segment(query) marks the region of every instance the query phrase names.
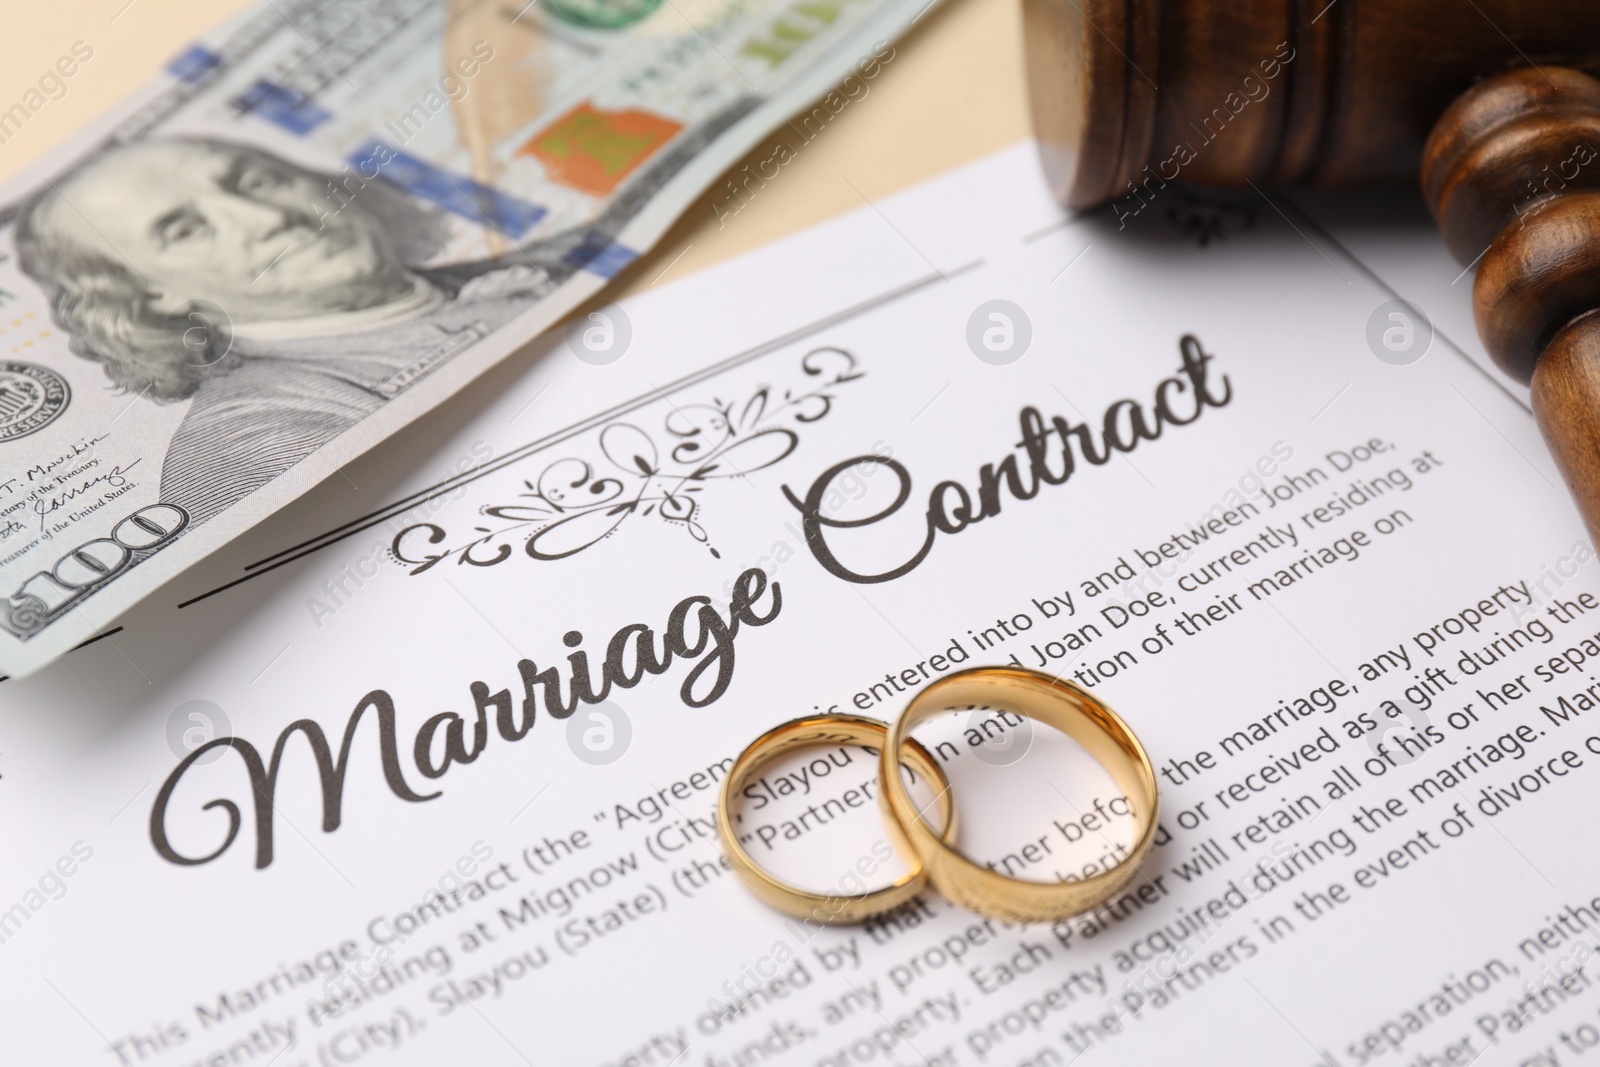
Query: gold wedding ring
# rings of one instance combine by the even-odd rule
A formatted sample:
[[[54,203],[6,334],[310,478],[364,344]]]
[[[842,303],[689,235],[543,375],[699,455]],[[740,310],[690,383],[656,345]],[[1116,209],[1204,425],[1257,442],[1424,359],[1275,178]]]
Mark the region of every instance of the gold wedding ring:
[[[772,907],[789,915],[822,923],[851,923],[864,921],[898,907],[924,890],[928,878],[913,856],[900,853],[913,864],[910,872],[886,887],[864,893],[807,891],[778,879],[759,866],[746,851],[732,823],[732,804],[759,771],[782,754],[798,748],[825,745],[884,746],[889,730],[887,724],[871,718],[838,714],[804,717],[776,727],[755,740],[739,756],[724,779],[717,811],[717,828],[726,857],[758,897]],[[910,811],[917,812],[899,772],[901,761],[928,778],[936,790],[944,829],[937,833],[918,815],[918,825],[935,838],[955,839],[955,812],[946,777],[931,754],[915,740],[908,739],[896,746],[904,752],[902,761],[880,760],[880,792],[886,792],[891,779]],[[864,883],[879,868],[884,857],[865,856],[840,873],[837,883]]]
[[[1107,901],[1133,878],[1153,842],[1157,825],[1159,793],[1155,771],[1140,741],[1116,713],[1077,686],[1031,670],[1006,667],[987,667],[958,672],[932,683],[915,696],[889,734],[881,755],[882,791],[892,817],[921,863],[931,885],[950,901],[991,917],[1017,922],[1057,921],[1088,911]],[[936,833],[920,815],[898,774],[889,773],[898,766],[900,752],[924,752],[909,735],[918,724],[950,710],[982,707],[1013,712],[1056,728],[1085,748],[1109,773],[1126,796],[1137,825],[1136,840],[1121,863],[1100,874],[1073,882],[1034,882],[1012,878],[967,859],[951,845],[949,835]]]

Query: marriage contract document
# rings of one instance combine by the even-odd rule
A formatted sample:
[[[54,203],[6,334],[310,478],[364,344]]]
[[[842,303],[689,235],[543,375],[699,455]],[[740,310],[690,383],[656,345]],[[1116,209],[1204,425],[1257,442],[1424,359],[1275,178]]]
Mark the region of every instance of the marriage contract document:
[[[1408,276],[1462,301],[1431,235],[1378,257],[1309,202],[1157,191],[1135,218],[1059,215],[1024,144],[724,266],[586,315],[504,366],[44,671],[0,684],[0,1061],[18,1064],[329,1067],[336,1064],[793,1065],[1333,1064],[1578,1064],[1600,1054],[1600,865],[1590,816],[1600,805],[1600,587],[1594,555],[1520,399],[1478,366],[1458,309],[1413,315]],[[1076,682],[1118,710],[1145,741],[1161,774],[1160,834],[1135,880],[1097,911],[1051,925],[1012,926],[956,909],[933,894],[862,926],[828,927],[770,912],[742,887],[714,840],[715,798],[733,757],[763,730],[800,715],[842,711],[891,720],[930,680],[983,664],[1019,664]],[[952,781],[964,852],[1019,879],[1080,879],[1117,864],[1135,818],[1109,777],[1066,739],[1004,712],[962,707],[919,733]],[[738,833],[759,863],[820,891],[849,892],[893,878],[871,752],[840,746],[772,767],[737,798]]]

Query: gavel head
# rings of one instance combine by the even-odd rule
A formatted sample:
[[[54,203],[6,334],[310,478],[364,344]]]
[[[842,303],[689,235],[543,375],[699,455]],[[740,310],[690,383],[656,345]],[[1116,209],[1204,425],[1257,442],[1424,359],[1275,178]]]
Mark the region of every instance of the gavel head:
[[[1472,299],[1479,333],[1490,356],[1510,376],[1529,384],[1534,416],[1594,538],[1600,531],[1600,82],[1582,72],[1556,67],[1524,68],[1484,80],[1462,95],[1440,118],[1424,149],[1421,187],[1449,248],[1459,261],[1477,266]]]
[[[1569,323],[1600,308],[1600,81],[1574,70],[1554,67],[1521,69],[1480,82],[1454,102],[1438,122],[1425,147],[1421,175],[1424,194],[1450,251],[1462,264],[1477,264],[1473,308],[1480,333],[1493,360],[1512,377],[1529,383],[1544,347]]]
[[[1600,74],[1600,22],[1593,0],[1418,0],[1250,0],[1022,0],[1029,85],[1036,132],[1051,188],[1065,206],[1083,208],[1139,193],[1152,183],[1183,181],[1206,185],[1350,184],[1377,180],[1414,182],[1424,142],[1435,122],[1455,98],[1481,78],[1530,64],[1572,67]]]
[[[1068,208],[1086,208],[1110,201],[1118,216],[1137,210],[1168,182],[1263,187],[1294,182],[1334,185],[1422,178],[1423,191],[1453,254],[1478,268],[1472,299],[1479,332],[1492,359],[1512,377],[1530,384],[1534,414],[1593,535],[1600,539],[1600,81],[1600,20],[1591,0],[1116,0],[1022,0],[1031,101],[1044,168],[1053,191]]]

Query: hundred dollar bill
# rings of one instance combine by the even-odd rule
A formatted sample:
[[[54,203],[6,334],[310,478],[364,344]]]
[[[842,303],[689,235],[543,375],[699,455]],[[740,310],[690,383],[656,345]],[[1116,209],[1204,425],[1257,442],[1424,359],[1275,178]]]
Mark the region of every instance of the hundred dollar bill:
[[[804,108],[796,128],[813,137],[893,54],[890,42],[930,5],[924,0],[271,0],[173,58],[162,75],[96,126],[0,191],[0,675],[23,675],[98,633],[139,598],[417,417],[588,298],[659,238],[678,214],[772,128]],[[94,56],[93,41],[78,41],[0,121],[0,145]],[[604,316],[593,325],[597,362],[621,325]]]

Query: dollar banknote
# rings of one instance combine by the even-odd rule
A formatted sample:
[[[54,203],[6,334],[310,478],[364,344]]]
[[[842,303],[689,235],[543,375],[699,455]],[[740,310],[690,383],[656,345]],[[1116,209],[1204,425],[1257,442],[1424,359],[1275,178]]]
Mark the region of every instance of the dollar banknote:
[[[162,75],[95,126],[0,190],[0,675],[23,675],[104,630],[124,608],[436,405],[578,306],[653,244],[706,187],[783,121],[812,138],[893,54],[889,43],[929,7],[928,0],[269,0],[172,58]],[[93,42],[79,41],[0,120],[1,145],[95,57]]]

